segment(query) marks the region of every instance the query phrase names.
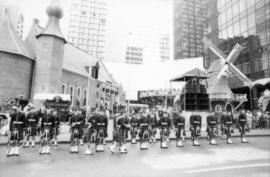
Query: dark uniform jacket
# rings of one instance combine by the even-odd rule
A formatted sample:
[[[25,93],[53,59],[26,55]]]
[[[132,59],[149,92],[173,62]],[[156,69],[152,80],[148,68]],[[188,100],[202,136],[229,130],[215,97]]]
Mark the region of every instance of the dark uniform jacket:
[[[224,115],[224,113],[221,117],[221,124],[225,125],[229,124],[233,124],[234,122],[233,116],[231,115]]]
[[[105,114],[96,114],[95,119],[96,117],[96,125],[99,130],[99,128],[103,128],[107,129],[108,124],[108,120]]]
[[[45,113],[44,115],[43,113],[41,124],[41,130],[45,130],[43,129],[48,128],[49,130],[50,135],[50,139],[54,138],[53,137],[53,128],[55,128],[55,122],[52,114]]]
[[[147,129],[148,129],[149,123],[150,123],[148,118],[146,116],[142,115],[139,119],[139,124],[138,124],[140,128],[144,130]]]
[[[38,123],[39,122],[39,118],[37,113],[35,112],[30,112],[27,116],[26,118],[27,126],[35,127]]]
[[[173,123],[175,127],[180,127],[178,126],[185,127],[185,118],[178,113],[174,112],[176,113],[173,113]]]
[[[130,125],[133,127],[137,127],[139,122],[139,119],[134,115],[133,115],[130,120]]]
[[[148,116],[149,122],[152,128],[156,128],[157,124],[158,123],[157,118],[155,114],[151,114]]]
[[[18,140],[22,140],[23,138],[23,131],[26,126],[26,119],[25,114],[19,111],[14,113],[13,113],[9,116],[11,117],[9,130],[12,132],[15,129],[19,130],[18,131]],[[11,136],[11,140],[14,140],[15,137]]]
[[[247,122],[247,117],[245,113],[240,113],[238,120],[239,125],[245,125]]]
[[[217,116],[213,115],[209,115],[208,117],[207,115],[207,125],[209,126],[213,126],[217,125]]]
[[[160,117],[159,123],[158,123],[160,128],[170,128],[171,126],[171,120],[169,116],[166,116],[164,115]]]
[[[191,115],[190,120],[190,125],[193,126],[201,126],[201,116],[199,115]]]
[[[127,116],[123,115],[122,115],[118,117],[116,121],[117,126],[121,128],[119,129],[127,129],[128,130],[129,129],[128,124],[129,124],[129,120]]]

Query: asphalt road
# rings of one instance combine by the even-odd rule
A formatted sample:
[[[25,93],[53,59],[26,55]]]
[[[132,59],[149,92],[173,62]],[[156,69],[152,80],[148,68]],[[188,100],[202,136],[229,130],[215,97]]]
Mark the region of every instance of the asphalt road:
[[[111,154],[108,148],[110,144],[108,144],[104,153],[97,153],[92,156],[85,156],[83,152],[84,148],[82,146],[80,154],[70,154],[68,144],[62,144],[52,151],[51,155],[46,155],[42,156],[38,155],[38,147],[34,148],[24,149],[19,157],[5,157],[6,150],[5,146],[0,146],[0,177],[29,177],[33,176],[46,177],[57,177],[61,176],[66,177],[84,177],[88,176],[101,177],[149,177],[153,176],[164,177],[168,176],[195,177],[221,177],[225,176],[236,177],[270,177],[270,137],[255,137],[249,139],[251,143],[245,144],[240,144],[240,138],[233,138],[235,144],[228,145],[224,142],[219,141],[219,145],[215,146],[210,146],[206,140],[201,140],[201,147],[193,147],[188,139],[185,143],[185,148],[175,148],[175,141],[171,141],[168,149],[160,149],[158,144],[150,144],[148,151],[139,151],[139,144],[135,145],[128,144],[128,154]]]

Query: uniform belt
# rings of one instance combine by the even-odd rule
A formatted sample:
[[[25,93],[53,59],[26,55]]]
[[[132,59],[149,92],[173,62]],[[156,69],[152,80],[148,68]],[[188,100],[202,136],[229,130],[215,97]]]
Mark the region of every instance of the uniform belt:
[[[33,122],[37,120],[34,119],[28,119],[28,121]]]
[[[185,125],[182,123],[177,123],[177,125]]]
[[[97,123],[97,125],[102,126],[106,125],[104,124],[106,123]]]
[[[44,125],[52,125],[52,123],[44,123]]]
[[[148,126],[148,124],[142,124],[139,126]]]
[[[239,120],[242,122],[246,122],[246,120]]]
[[[13,124],[23,124],[23,122],[21,121],[14,121]]]
[[[196,124],[200,124],[200,122],[196,121],[193,122]]]
[[[232,122],[230,120],[229,122],[225,122],[228,124],[232,124]]]
[[[216,121],[212,121],[209,123],[218,123]]]
[[[161,125],[168,125],[168,123],[161,123]]]

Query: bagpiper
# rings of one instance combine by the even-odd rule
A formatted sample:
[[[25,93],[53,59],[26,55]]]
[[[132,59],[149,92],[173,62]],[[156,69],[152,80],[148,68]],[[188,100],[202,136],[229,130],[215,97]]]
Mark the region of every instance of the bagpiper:
[[[129,124],[129,120],[126,114],[124,114],[124,110],[121,110],[120,112],[120,116],[119,114],[114,121],[114,143],[110,148],[112,153],[114,153],[116,152],[116,148],[119,147],[119,150],[121,154],[125,154],[129,151],[127,151],[126,142],[128,135],[128,131],[130,128]]]
[[[137,111],[134,111],[132,115],[131,116],[130,121],[130,125],[131,129],[130,130],[131,142],[132,144],[136,144],[137,143],[136,138],[136,137],[138,133],[138,120],[139,122]]]
[[[217,115],[216,117],[215,112],[211,112],[210,115],[208,115],[206,119],[207,123],[207,129],[206,127],[207,133],[208,138],[209,136],[210,145],[217,145],[216,138],[216,137],[218,134],[217,119]]]
[[[50,154],[50,151],[51,141],[53,138],[53,130],[55,127],[55,122],[52,114],[52,110],[48,109],[46,109],[46,110],[42,117],[41,126],[40,147],[40,155],[46,154]]]
[[[246,131],[249,131],[249,128],[247,122],[247,117],[245,113],[245,110],[243,109],[241,109],[238,119],[238,124],[239,130],[241,134],[241,142],[244,143],[248,143],[248,142],[245,136],[246,136]]]
[[[84,138],[84,142],[86,145],[85,155],[93,155],[93,152],[91,150],[91,143],[95,143],[96,141],[96,133],[97,135],[96,120],[97,116],[96,115],[96,108],[92,108],[91,111],[91,112],[86,118],[85,125]]]
[[[39,121],[39,118],[37,112],[35,111],[33,106],[31,106],[30,110],[26,117],[26,141],[24,147],[28,147],[30,143],[29,142],[30,136],[32,139],[31,146],[34,147],[35,147],[35,137],[37,134],[37,129]]]
[[[152,111],[149,113],[147,117],[148,117],[149,121],[149,131],[150,135],[149,140],[150,143],[156,143],[156,139],[155,137],[156,133],[156,129],[158,124],[156,113],[155,114],[154,110],[150,110]]]
[[[60,117],[58,113],[57,114],[57,110],[53,110],[53,115],[52,113],[54,122],[53,135],[53,142],[54,146],[58,146],[58,139],[57,137],[60,133]]]
[[[79,151],[79,147],[78,149],[79,144],[79,140],[82,139],[83,133],[83,129],[84,119],[82,115],[79,110],[75,110],[75,111],[74,115],[70,118],[70,123],[69,121],[71,131],[71,135],[70,140],[71,143],[70,148],[70,152],[73,153],[78,153]]]
[[[235,132],[233,131],[234,121],[233,117],[232,112],[228,111],[230,112],[227,112],[227,114],[222,114],[221,119],[221,127],[222,135],[221,137],[225,139],[227,140],[227,144],[231,144],[233,143],[231,137],[231,133]],[[225,135],[225,138],[224,137]]]
[[[201,116],[197,114],[194,114],[190,116],[190,125],[191,137],[193,142],[193,146],[200,146],[199,141],[199,137],[201,134]]]
[[[140,129],[139,133],[140,143],[140,148],[141,150],[145,150],[148,149],[147,143],[149,140],[149,125],[150,123],[147,117],[147,115],[145,111],[141,111],[141,114],[139,120],[139,125]]]
[[[184,140],[186,135],[185,132],[185,119],[183,115],[182,117],[182,113],[181,111],[179,112],[176,111],[172,113],[173,119],[173,123],[175,128],[176,136],[176,146],[178,147],[182,147],[184,146],[183,143]]]
[[[25,115],[21,110],[21,108],[19,108],[16,106],[14,106],[12,111],[13,111],[10,116],[11,118],[10,123],[8,143],[7,154],[7,156],[11,156],[16,155],[14,156],[19,156],[20,146],[20,141],[24,140],[23,139],[23,133],[24,129],[26,126],[26,119]]]
[[[107,117],[105,113],[105,111],[101,105],[100,108],[100,109],[97,115],[96,116],[96,127],[97,131],[96,138],[96,152],[103,152],[104,150],[104,140],[106,136],[107,138],[107,133],[108,121]]]
[[[159,120],[160,136],[160,147],[163,148],[168,148],[168,144],[167,143],[169,140],[170,131],[171,125],[171,121],[169,113],[167,111],[163,111]]]

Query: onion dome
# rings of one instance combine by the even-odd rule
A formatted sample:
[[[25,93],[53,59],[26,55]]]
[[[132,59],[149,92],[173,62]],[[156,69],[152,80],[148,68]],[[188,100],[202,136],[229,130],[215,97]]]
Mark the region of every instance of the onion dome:
[[[53,36],[62,39],[66,44],[66,41],[61,31],[59,22],[60,20],[63,16],[63,11],[59,2],[59,0],[52,0],[50,4],[47,8],[46,11],[49,18],[46,26],[44,29],[37,37],[38,38],[42,36]]]
[[[46,10],[47,14],[49,17],[52,16],[57,18],[60,19],[63,17],[63,11],[58,0],[53,0],[49,6],[48,6]]]

